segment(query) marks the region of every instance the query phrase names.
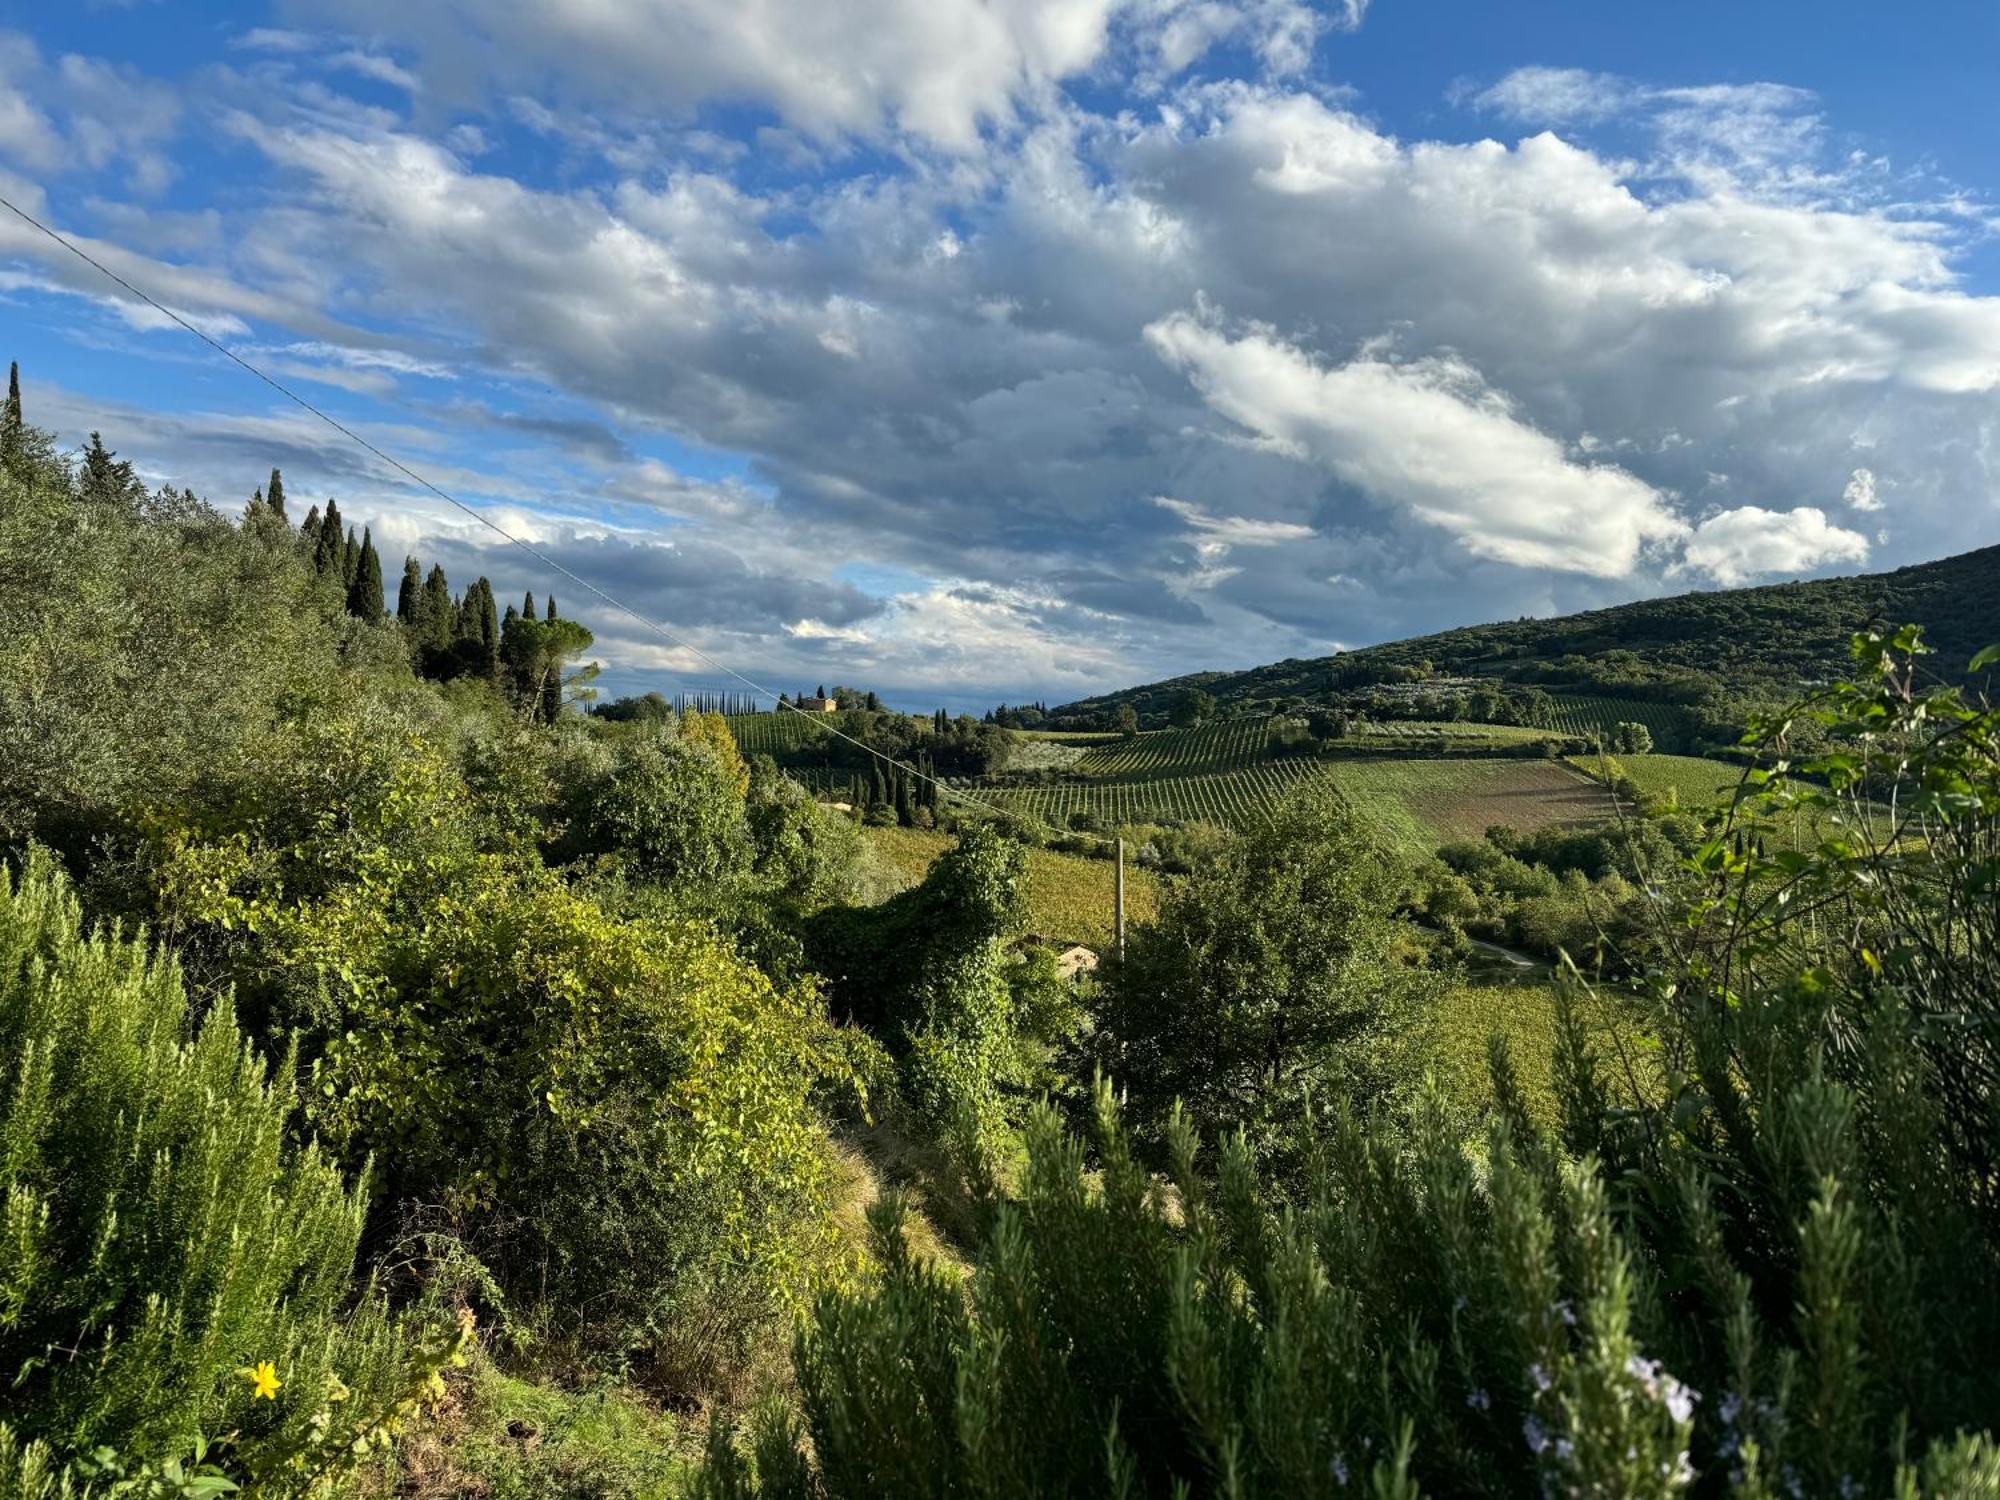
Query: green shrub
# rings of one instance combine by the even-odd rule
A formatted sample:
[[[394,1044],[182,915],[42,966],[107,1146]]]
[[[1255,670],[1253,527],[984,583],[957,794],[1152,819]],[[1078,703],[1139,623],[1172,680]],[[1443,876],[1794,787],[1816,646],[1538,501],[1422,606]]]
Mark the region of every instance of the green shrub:
[[[1244,1122],[1257,1134],[1292,1117],[1308,1096],[1334,1088],[1371,1089],[1383,1087],[1381,1046],[1398,1022],[1432,993],[1431,980],[1399,963],[1393,909],[1399,876],[1357,815],[1331,790],[1314,783],[1291,795],[1264,826],[1220,845],[1194,875],[1163,892],[1158,919],[1133,930],[1126,961],[1110,968],[1098,1014],[1100,1060],[1130,1093],[1132,1111],[1147,1131],[1156,1134],[1176,1100],[1207,1130]]]
[[[237,1460],[251,1465],[298,1442],[344,1387],[350,1413],[378,1405],[399,1378],[400,1336],[371,1292],[354,1299],[351,1283],[365,1200],[313,1146],[295,1147],[286,1129],[297,1108],[289,1062],[272,1072],[236,1030],[226,998],[195,1024],[177,965],[116,934],[84,938],[78,902],[44,853],[33,852],[19,881],[0,875],[0,1189],[4,1189],[6,1254],[0,1257],[0,1368],[8,1385],[7,1418],[15,1438],[45,1440],[57,1454],[86,1453],[106,1443],[132,1458],[179,1458],[201,1433],[238,1432]],[[239,1370],[270,1360],[283,1383],[275,1401],[257,1401]]]
[[[1015,1046],[1014,1018],[1001,945],[1021,927],[1026,857],[1021,847],[986,825],[975,825],[933,862],[922,883],[873,909],[830,909],[808,926],[808,952],[828,983],[828,1002],[837,1018],[859,1021],[875,1032],[897,1057],[908,1101],[936,1128],[954,1128],[968,1116],[988,1125],[996,1121]]]

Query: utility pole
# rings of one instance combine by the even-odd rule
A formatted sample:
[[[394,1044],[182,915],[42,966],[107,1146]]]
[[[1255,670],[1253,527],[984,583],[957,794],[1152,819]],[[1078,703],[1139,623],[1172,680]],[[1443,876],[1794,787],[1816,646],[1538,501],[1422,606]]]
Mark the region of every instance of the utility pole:
[[[1125,866],[1124,861],[1125,847],[1123,837],[1116,838],[1115,877],[1115,927],[1117,958],[1122,962],[1125,955]]]

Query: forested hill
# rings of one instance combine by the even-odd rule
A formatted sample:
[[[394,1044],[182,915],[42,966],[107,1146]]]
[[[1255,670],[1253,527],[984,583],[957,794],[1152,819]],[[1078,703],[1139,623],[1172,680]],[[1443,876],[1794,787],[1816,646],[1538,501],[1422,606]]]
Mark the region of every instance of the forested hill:
[[[1851,634],[1873,623],[1921,623],[1941,671],[1955,671],[1983,646],[2000,640],[2000,545],[1885,573],[1679,595],[1553,618],[1519,620],[1462,628],[1310,660],[1291,659],[1245,671],[1200,673],[1085,699],[1055,710],[1052,717],[1068,720],[1112,715],[1128,702],[1145,720],[1166,715],[1176,695],[1191,687],[1205,690],[1224,711],[1316,698],[1416,675],[1473,675],[1686,702],[1727,695],[1770,696],[1841,672]]]

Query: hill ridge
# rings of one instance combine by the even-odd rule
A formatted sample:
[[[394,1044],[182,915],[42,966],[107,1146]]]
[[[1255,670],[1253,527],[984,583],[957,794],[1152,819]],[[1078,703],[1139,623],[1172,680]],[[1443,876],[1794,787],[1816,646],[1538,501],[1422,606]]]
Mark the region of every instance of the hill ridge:
[[[1457,627],[1314,658],[1291,658],[1241,670],[1203,670],[1076,700],[1051,711],[1056,720],[1109,715],[1128,702],[1143,716],[1163,716],[1173,695],[1193,687],[1208,692],[1225,708],[1271,707],[1406,677],[1427,665],[1436,672],[1692,704],[1726,693],[1770,696],[1841,670],[1850,636],[1871,624],[1922,623],[1940,671],[1956,672],[1978,649],[2000,639],[2000,544],[1878,573],[1679,593],[1562,615]]]

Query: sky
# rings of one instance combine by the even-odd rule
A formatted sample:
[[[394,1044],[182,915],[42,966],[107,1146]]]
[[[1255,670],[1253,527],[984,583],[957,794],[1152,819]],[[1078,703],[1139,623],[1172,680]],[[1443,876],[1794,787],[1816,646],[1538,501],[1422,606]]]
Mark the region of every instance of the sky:
[[[1480,621],[1559,613],[1664,593],[1889,568],[2000,541],[2000,8],[1989,1],[1607,4],[1594,0],[891,0],[86,0],[0,11],[0,191],[330,414],[709,657],[777,690],[849,682],[911,709],[1073,698],[1194,670],[1240,668]],[[406,552],[510,596],[549,591],[597,632],[607,694],[733,686],[697,655],[601,607],[0,212],[0,357],[20,360],[28,415],[75,448],[95,429],[142,473],[236,509],[278,464],[295,513],[329,496],[374,534],[392,581]]]

